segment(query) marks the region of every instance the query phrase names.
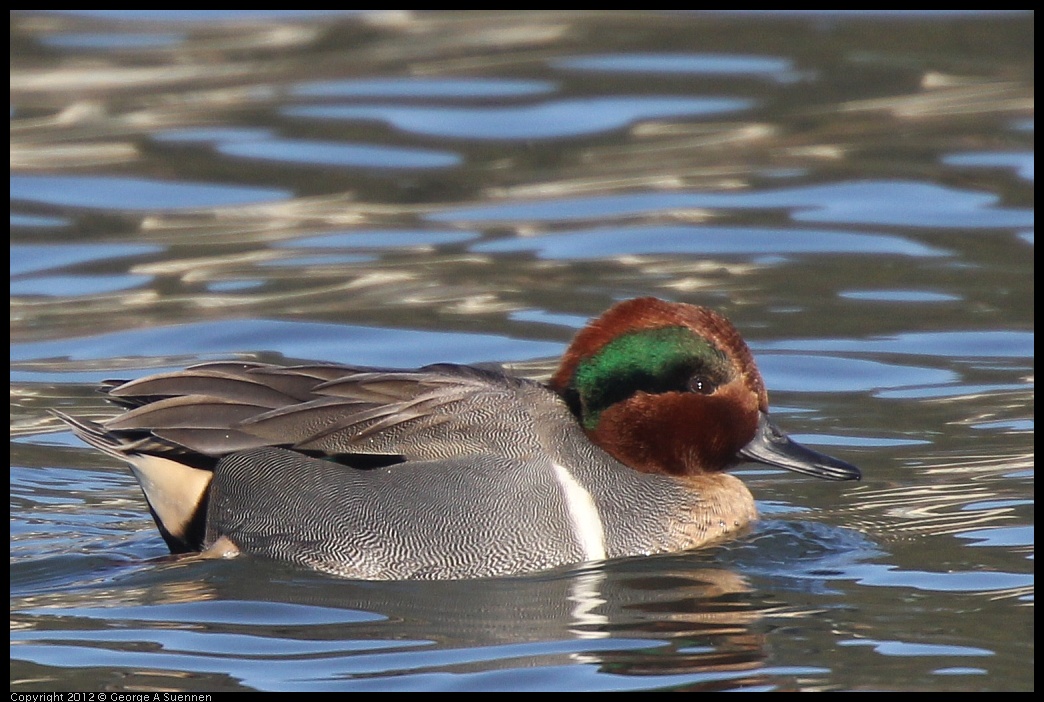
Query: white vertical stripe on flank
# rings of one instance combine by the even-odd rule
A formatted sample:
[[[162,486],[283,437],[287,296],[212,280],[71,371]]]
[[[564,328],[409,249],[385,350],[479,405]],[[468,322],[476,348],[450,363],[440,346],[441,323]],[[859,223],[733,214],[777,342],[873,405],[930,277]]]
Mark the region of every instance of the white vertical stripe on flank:
[[[606,558],[604,531],[600,515],[593,499],[586,489],[577,482],[567,468],[553,462],[556,479],[563,490],[575,534],[586,560],[601,560]]]

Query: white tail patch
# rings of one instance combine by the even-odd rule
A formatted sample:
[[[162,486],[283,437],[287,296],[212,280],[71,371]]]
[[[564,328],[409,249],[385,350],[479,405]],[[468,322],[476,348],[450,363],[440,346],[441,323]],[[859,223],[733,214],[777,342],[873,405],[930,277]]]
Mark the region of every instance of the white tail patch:
[[[574,532],[586,560],[601,560],[606,559],[604,528],[597,508],[590,494],[573,476],[566,468],[553,462],[556,479],[563,490]]]

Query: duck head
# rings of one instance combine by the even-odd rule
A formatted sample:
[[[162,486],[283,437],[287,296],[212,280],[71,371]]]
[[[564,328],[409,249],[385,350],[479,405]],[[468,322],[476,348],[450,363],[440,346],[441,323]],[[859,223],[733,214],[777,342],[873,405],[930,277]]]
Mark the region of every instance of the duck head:
[[[627,466],[644,472],[689,476],[721,471],[743,460],[757,462],[831,480],[858,480],[861,474],[854,466],[794,443],[769,420],[767,392],[750,350],[736,329],[724,316],[706,308],[647,297],[620,302],[578,332],[549,385],[567,402],[590,439]]]

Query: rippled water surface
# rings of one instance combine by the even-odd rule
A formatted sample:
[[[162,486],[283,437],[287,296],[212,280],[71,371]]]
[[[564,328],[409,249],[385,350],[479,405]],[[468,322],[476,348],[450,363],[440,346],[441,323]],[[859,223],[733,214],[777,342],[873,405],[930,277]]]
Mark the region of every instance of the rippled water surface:
[[[255,13],[15,12],[11,15],[11,690],[873,690],[1027,690],[1033,688],[1033,15],[1018,13]],[[711,306],[729,315],[749,341],[768,385],[776,419],[800,440],[861,466],[863,482],[838,484],[745,466],[736,471],[757,497],[763,521],[734,542],[699,552],[582,565],[529,577],[444,583],[346,581],[259,560],[170,560],[135,481],[122,465],[81,445],[45,411],[52,406],[88,418],[112,414],[92,387],[106,377],[134,377],[209,359],[321,360],[380,365],[497,361],[543,378],[582,322],[619,300],[642,294]]]

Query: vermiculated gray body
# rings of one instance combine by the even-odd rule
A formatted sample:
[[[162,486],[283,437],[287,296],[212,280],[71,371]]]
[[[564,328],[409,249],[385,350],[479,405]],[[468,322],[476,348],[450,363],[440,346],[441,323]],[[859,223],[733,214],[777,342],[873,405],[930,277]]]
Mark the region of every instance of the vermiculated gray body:
[[[721,473],[706,481],[638,473],[590,442],[562,399],[539,383],[464,366],[441,365],[410,372],[331,366],[280,367],[226,362],[108,387],[114,401],[136,408],[100,426],[62,417],[89,443],[132,464],[171,550],[204,550],[224,538],[242,552],[289,561],[343,576],[368,579],[461,578],[515,574],[590,560],[680,550],[711,541],[755,518],[753,499],[739,480]],[[180,495],[173,474],[183,462],[214,472],[201,494]],[[199,537],[171,524],[201,520],[205,528]],[[187,512],[171,519],[169,505],[184,502]]]

